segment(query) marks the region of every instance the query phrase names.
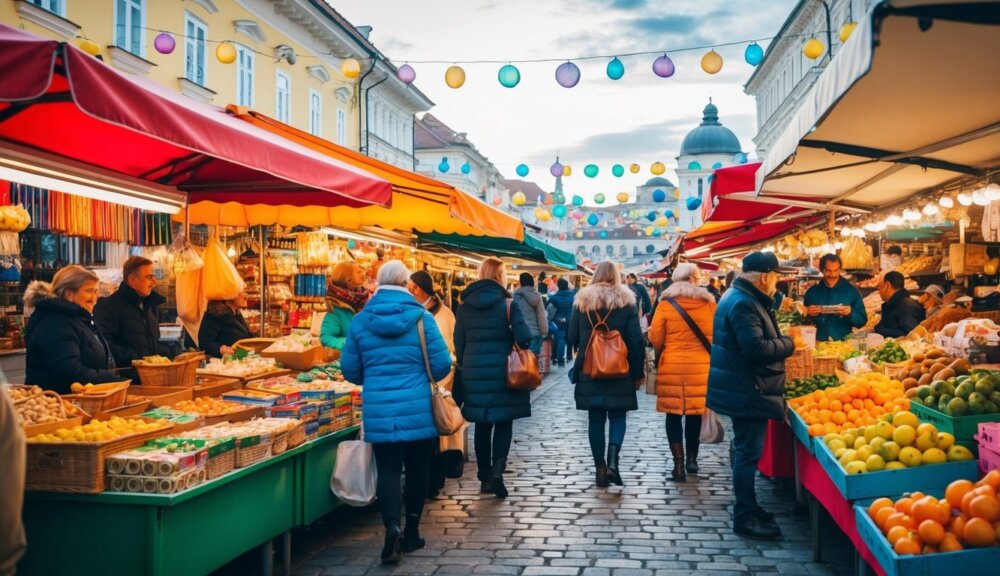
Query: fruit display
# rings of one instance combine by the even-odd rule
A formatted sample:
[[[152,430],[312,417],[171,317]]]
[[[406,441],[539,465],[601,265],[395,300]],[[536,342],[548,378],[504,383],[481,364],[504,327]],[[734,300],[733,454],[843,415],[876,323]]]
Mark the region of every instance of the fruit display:
[[[973,460],[974,456],[970,450],[955,443],[955,437],[949,433],[939,432],[935,426],[929,423],[921,423],[912,412],[900,411],[892,414],[885,414],[877,418],[874,424],[844,430],[824,436],[823,441],[846,472],[852,474],[900,469],[956,461]]]
[[[165,421],[148,422],[143,420],[114,417],[107,421],[93,420],[87,424],[58,430],[50,434],[42,434],[29,438],[27,442],[41,442],[45,443],[66,442],[104,442],[135,434],[150,432],[170,427],[169,423]]]
[[[894,341],[890,339],[885,342],[882,346],[874,349],[868,355],[869,359],[877,364],[895,364],[909,359],[910,357],[904,348]]]
[[[915,258],[908,259],[894,269],[894,271],[898,272],[904,276],[908,276],[915,273],[925,271],[937,271],[940,267],[943,258],[942,255],[931,256],[929,255],[923,255]]]
[[[788,401],[788,405],[801,417],[807,426],[809,436],[820,436],[869,425],[874,424],[879,416],[909,409],[909,401],[904,395],[901,383],[882,374],[871,372],[852,376],[843,385],[816,391]]]
[[[271,353],[278,352],[302,352],[308,349],[320,345],[319,339],[309,336],[289,336],[278,339],[263,351]]]
[[[868,515],[886,538],[891,548],[899,555],[916,555],[959,551],[968,548],[982,548],[1000,545],[1000,471],[994,469],[977,482],[964,479],[954,481],[947,486],[943,499],[917,492],[909,493],[894,501],[889,498],[878,498],[868,506]]]
[[[272,358],[265,358],[252,354],[241,359],[237,358],[230,358],[224,359],[212,358],[200,372],[204,373],[243,378],[274,371],[278,368],[276,361]]]
[[[913,390],[910,400],[953,417],[1000,413],[1000,372],[977,369],[966,375],[937,380],[930,384],[921,385]]]
[[[795,379],[786,383],[785,390],[785,398],[790,399],[795,398],[820,390],[838,386],[842,383],[838,379],[835,375],[817,374],[810,378]]]
[[[889,374],[900,380],[907,390],[931,383],[937,380],[946,380],[968,374],[971,368],[969,362],[965,359],[946,356],[940,349],[931,349],[924,354],[916,353],[907,361],[901,364],[896,368],[889,370]]]
[[[871,270],[874,266],[874,258],[871,246],[861,239],[855,236],[852,236],[844,242],[840,255],[843,268],[854,270]]]
[[[134,361],[137,363],[144,364],[150,364],[154,365],[159,364],[169,364],[173,362],[170,359],[166,357],[158,355],[151,356],[146,356],[139,360]]]
[[[192,400],[186,400],[175,403],[172,408],[180,411],[189,412],[194,412],[206,416],[222,416],[246,409],[246,405],[238,403],[226,401],[210,397],[199,397]]]
[[[842,341],[831,340],[827,341],[821,341],[817,343],[815,350],[815,356],[831,356],[836,357],[842,362],[850,358],[862,355],[860,351],[855,348],[850,342]]]
[[[956,323],[971,316],[971,311],[961,306],[947,306],[935,314],[925,320],[919,325],[931,333],[940,331],[949,324]]]
[[[4,387],[14,404],[15,412],[19,425],[31,425],[55,422],[66,419],[66,413],[61,399],[54,393],[45,393],[38,385],[25,388]]]
[[[98,395],[117,391],[121,389],[123,383],[117,382],[119,383],[95,384],[90,383],[86,384],[75,383],[71,384],[70,389],[73,394]]]

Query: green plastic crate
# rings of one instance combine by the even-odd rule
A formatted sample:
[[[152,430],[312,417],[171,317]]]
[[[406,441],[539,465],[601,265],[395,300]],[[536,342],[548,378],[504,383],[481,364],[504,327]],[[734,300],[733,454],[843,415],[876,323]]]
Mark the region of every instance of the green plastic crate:
[[[974,437],[978,432],[978,424],[985,422],[1000,422],[1000,413],[985,414],[972,416],[953,417],[916,402],[911,402],[910,409],[922,422],[928,422],[935,425],[939,432],[945,432],[953,434],[957,441],[968,442],[974,442]]]

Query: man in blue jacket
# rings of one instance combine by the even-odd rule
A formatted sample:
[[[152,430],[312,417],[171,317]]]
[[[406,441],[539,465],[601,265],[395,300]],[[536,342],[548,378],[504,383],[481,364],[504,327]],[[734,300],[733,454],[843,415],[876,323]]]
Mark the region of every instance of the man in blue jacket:
[[[576,294],[576,290],[571,290],[567,279],[562,277],[557,280],[558,291],[550,296],[547,310],[549,319],[556,324],[555,347],[552,364],[564,367],[567,361],[572,361],[572,352],[567,349],[566,336]]]
[[[850,334],[853,328],[859,328],[865,325],[868,319],[861,295],[857,288],[841,277],[842,262],[838,256],[831,253],[823,256],[820,260],[820,268],[823,275],[823,281],[809,289],[805,294],[804,303],[808,310],[808,316],[812,318],[817,330],[817,341],[840,340]],[[827,311],[823,313],[822,306],[837,306],[836,312]]]

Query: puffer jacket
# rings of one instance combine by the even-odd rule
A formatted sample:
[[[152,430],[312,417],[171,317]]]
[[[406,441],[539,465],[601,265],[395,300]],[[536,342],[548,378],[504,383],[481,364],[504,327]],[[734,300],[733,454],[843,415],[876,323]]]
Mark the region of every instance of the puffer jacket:
[[[522,287],[514,292],[513,299],[519,306],[523,317],[530,330],[532,337],[544,337],[548,331],[548,320],[546,312],[546,308],[542,300],[542,295],[533,287]]]
[[[110,296],[98,300],[93,313],[94,319],[108,343],[118,367],[130,367],[132,361],[148,356],[160,354],[159,345],[159,327],[157,307],[167,301],[163,296],[154,291],[149,296],[143,297],[123,281],[118,290]]]
[[[321,343],[326,347],[339,350],[343,348],[348,330],[354,315],[354,311],[341,307],[332,307],[324,317],[321,327]]]
[[[576,290],[559,290],[554,293],[550,293],[548,303],[548,314],[549,320],[554,321],[559,329],[566,330],[573,311],[574,300],[577,294]]]
[[[471,422],[497,423],[531,416],[529,391],[508,391],[506,384],[507,360],[515,342],[524,349],[530,345],[531,334],[518,306],[511,302],[508,322],[508,294],[500,284],[491,280],[478,280],[463,290],[455,324],[455,349],[461,370],[456,379],[465,419]]]
[[[199,329],[198,338],[200,348],[206,352],[209,356],[218,358],[222,356],[220,347],[227,346],[232,347],[235,342],[251,337],[250,330],[241,313],[233,310],[226,304],[222,302],[212,302],[203,318]]]
[[[637,406],[635,382],[644,376],[645,347],[640,327],[635,295],[627,286],[596,283],[581,289],[577,295],[567,334],[567,342],[581,349],[574,361],[572,380],[576,384],[574,394],[577,409],[636,410]],[[629,375],[622,378],[594,380],[585,374],[583,368],[594,323],[607,315],[607,328],[620,332],[627,348]]]
[[[363,417],[365,440],[374,443],[398,443],[434,438],[438,435],[431,411],[430,388],[417,327],[417,321],[422,318],[433,379],[438,380],[448,375],[451,367],[451,356],[432,315],[403,288],[383,286],[379,288],[363,310],[353,317],[340,357],[341,368],[345,379],[363,387],[364,408]]]
[[[715,297],[706,290],[687,282],[675,282],[662,294],[648,334],[659,359],[656,378],[657,411],[679,415],[704,415],[710,364],[710,353],[681,316],[667,300],[672,297],[681,308],[685,310],[710,344],[713,336],[713,320],[716,309]]]
[[[784,360],[794,354],[794,345],[791,338],[781,335],[771,308],[773,300],[745,279],[737,278],[721,299],[714,317],[711,362],[708,384],[707,407],[720,414],[742,417],[780,419],[784,417],[784,396],[785,377]]]

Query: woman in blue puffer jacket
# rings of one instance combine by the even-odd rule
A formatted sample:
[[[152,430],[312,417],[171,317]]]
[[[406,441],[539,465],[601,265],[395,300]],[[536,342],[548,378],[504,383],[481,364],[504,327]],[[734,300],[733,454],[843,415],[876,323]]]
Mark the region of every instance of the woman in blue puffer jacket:
[[[439,439],[430,404],[431,384],[449,375],[452,362],[450,353],[431,314],[411,296],[406,287],[410,274],[402,262],[394,260],[381,265],[377,277],[379,287],[363,309],[351,321],[340,360],[344,379],[364,387],[363,428],[366,440],[372,443],[378,470],[377,495],[386,532],[381,556],[383,563],[394,564],[400,561],[402,552],[411,552],[425,546],[419,535],[419,523],[428,486],[428,465],[434,442]],[[406,517],[405,534],[400,530],[401,480],[404,464],[406,472]],[[427,375],[417,323],[422,321],[432,375]]]

